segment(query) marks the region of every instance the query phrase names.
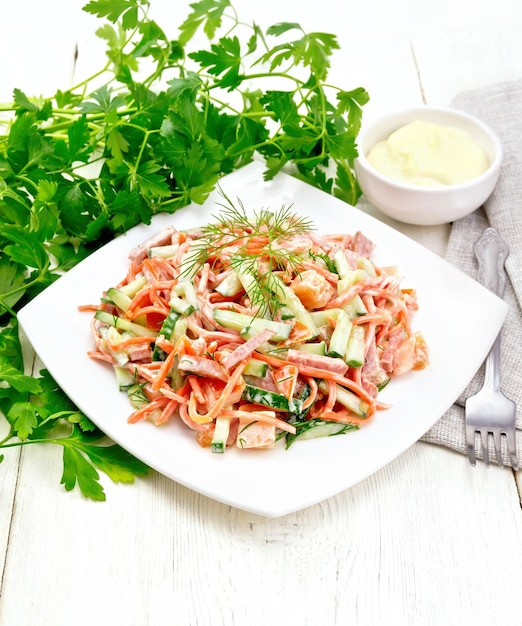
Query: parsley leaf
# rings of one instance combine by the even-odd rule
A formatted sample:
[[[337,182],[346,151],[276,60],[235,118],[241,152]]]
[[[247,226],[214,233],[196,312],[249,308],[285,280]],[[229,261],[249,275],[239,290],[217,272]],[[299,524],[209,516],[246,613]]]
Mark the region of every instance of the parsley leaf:
[[[77,486],[85,497],[95,500],[105,500],[105,494],[101,484],[98,469],[115,482],[132,483],[136,476],[145,476],[149,470],[147,466],[116,444],[108,443],[105,436],[70,401],[61,391],[56,383],[46,370],[42,370],[40,378],[25,376],[19,371],[5,363],[5,359],[0,358],[0,378],[11,387],[0,389],[0,406],[11,426],[10,434],[0,445],[5,448],[16,446],[43,443],[63,446],[63,471],[61,482],[67,491]],[[7,409],[6,400],[10,400],[10,405]]]
[[[21,392],[26,392],[37,393],[41,390],[38,382],[35,378],[23,374],[16,368],[11,365],[6,357],[0,355],[0,378],[14,389]]]
[[[100,476],[94,467],[79,450],[69,442],[63,444],[63,473],[61,478],[61,482],[67,491],[71,491],[77,484],[82,494],[87,498],[98,501],[105,501],[105,495],[102,487],[99,482]]]
[[[136,476],[145,476],[149,470],[147,466],[117,445],[100,445],[98,439],[86,434],[79,428],[75,426],[71,435],[66,438],[53,440],[58,444],[63,446],[63,464],[64,468],[61,481],[67,491],[71,490],[77,485],[84,496],[93,500],[104,501],[106,498],[97,469],[101,470],[115,482],[133,483]]]
[[[131,29],[136,27],[138,18],[138,9],[139,5],[149,5],[148,0],[93,0],[84,6],[84,10],[99,17],[105,17],[113,23],[117,22],[120,17],[124,29]]]
[[[213,39],[217,30],[221,25],[224,12],[231,4],[229,0],[200,0],[191,4],[192,12],[180,26],[180,35],[179,40],[182,45],[187,44],[201,27],[209,40]]]
[[[220,39],[217,44],[211,44],[211,51],[201,51],[189,54],[189,57],[196,61],[211,74],[220,78],[218,85],[229,90],[233,90],[241,84],[244,78],[240,73],[242,59],[239,39],[236,37],[225,37]]]
[[[66,490],[78,488],[86,498],[105,500],[100,471],[115,481],[128,483],[147,472],[146,466],[119,447],[108,443],[93,423],[69,400],[46,370],[29,377],[18,332],[17,310],[94,250],[140,222],[148,224],[157,212],[172,213],[192,202],[203,203],[224,175],[246,164],[257,155],[265,159],[264,179],[269,180],[288,165],[295,176],[354,205],[361,193],[352,167],[358,150],[356,142],[368,94],[362,87],[340,88],[327,82],[332,56],[339,46],[336,35],[319,32],[306,33],[297,22],[281,22],[264,29],[242,22],[230,0],[195,0],[181,24],[175,41],[149,16],[150,0],[89,0],[82,9],[102,21],[96,32],[106,49],[107,64],[74,87],[36,98],[15,87],[12,102],[1,107],[11,118],[0,130],[0,418],[7,420],[8,433],[0,443],[0,448],[47,443],[63,446],[63,473],[61,481]],[[191,48],[202,33],[209,41],[199,49]]]

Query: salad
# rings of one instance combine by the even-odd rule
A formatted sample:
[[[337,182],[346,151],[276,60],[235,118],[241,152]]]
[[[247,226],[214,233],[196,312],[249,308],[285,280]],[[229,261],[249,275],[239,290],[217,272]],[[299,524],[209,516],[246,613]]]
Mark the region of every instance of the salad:
[[[285,207],[274,212],[263,209],[248,216],[243,206],[226,199],[214,221],[200,228],[182,231],[169,227],[130,252],[127,276],[103,294],[100,305],[81,307],[95,312],[91,324],[94,348],[88,355],[113,367],[119,389],[127,394],[131,405],[129,423],[147,420],[158,426],[179,419],[193,431],[199,444],[221,454],[232,444],[242,449],[271,447],[282,438],[289,447],[295,440],[342,434],[368,423],[378,411],[389,407],[379,399],[379,393],[393,377],[428,366],[428,350],[421,333],[413,331],[412,318],[418,307],[415,290],[402,288],[397,267],[379,267],[371,260],[375,245],[361,233],[317,235],[311,222]]]

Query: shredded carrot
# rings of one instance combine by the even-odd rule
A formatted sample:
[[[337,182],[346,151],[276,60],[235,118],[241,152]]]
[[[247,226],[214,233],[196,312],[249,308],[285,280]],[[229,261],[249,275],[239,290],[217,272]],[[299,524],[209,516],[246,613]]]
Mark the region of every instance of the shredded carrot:
[[[110,349],[115,351],[122,350],[130,346],[151,343],[155,343],[155,337],[149,336],[136,336],[134,337],[130,337],[114,343],[109,342],[108,344]]]
[[[161,335],[159,335],[155,340],[155,344],[162,350],[167,353],[170,353],[173,349],[174,351],[174,344],[169,340],[165,338]]]
[[[214,420],[222,411],[237,384],[242,376],[243,371],[247,362],[246,360],[236,367],[217,401],[205,415],[200,415],[197,410],[194,396],[191,396],[188,406],[189,415],[194,422],[199,423],[205,423]]]
[[[135,309],[136,309],[150,304],[150,300],[149,289],[145,287],[138,291],[138,292],[131,301],[125,313],[125,317],[130,317]]]
[[[302,375],[335,382],[353,391],[367,402],[373,404],[374,400],[370,394],[360,385],[347,378],[326,370],[303,365],[299,365],[299,370]],[[273,357],[260,353],[256,353],[256,358],[274,367],[278,367],[290,363],[284,360]]]
[[[179,392],[175,392],[170,389],[162,386],[159,390],[159,393],[170,399],[175,400],[179,404],[186,404],[188,401],[188,394],[182,394]]]
[[[187,376],[187,380],[192,390],[192,393],[199,404],[205,404],[207,399],[204,393],[198,377],[194,375]]]
[[[225,409],[220,412],[220,417],[241,418],[246,418],[270,424],[275,426],[280,429],[295,435],[296,430],[295,426],[287,422],[269,414],[266,407],[262,405],[257,405],[255,410],[244,410],[243,408],[230,410]]]
[[[329,410],[320,412],[320,419],[327,421],[332,421],[347,424],[364,424],[368,423],[371,419],[375,413],[370,413],[367,417],[363,418],[355,415],[351,412],[345,409],[343,410],[337,411]]]
[[[429,358],[423,338],[412,330],[413,313],[419,308],[415,289],[401,287],[398,269],[392,266],[380,267],[369,260],[374,246],[362,233],[319,235],[307,231],[275,241],[267,224],[241,223],[230,220],[216,233],[216,245],[205,238],[206,257],[194,266],[191,280],[190,315],[171,315],[172,296],[181,297],[177,288],[187,259],[202,241],[200,229],[179,232],[170,227],[130,253],[128,270],[117,287],[123,287],[139,278],[143,286],[133,295],[125,312],[109,302],[79,306],[79,311],[103,311],[149,328],[148,336],[133,336],[131,324],[118,342],[108,340],[107,325],[98,316],[92,318],[91,327],[95,348],[87,354],[92,358],[120,368],[119,352],[130,360],[125,366],[141,388],[148,403],[130,414],[130,424],[145,418],[158,426],[177,418],[194,431],[200,445],[211,446],[217,417],[231,419],[227,445],[237,440],[238,424],[246,419],[272,425],[283,432],[296,433],[293,420],[322,419],[344,424],[365,425],[380,411],[390,407],[377,398],[382,382],[402,372],[426,367]],[[352,325],[364,327],[364,345],[361,349],[362,367],[352,367],[342,358],[326,356],[336,324],[334,310],[346,306],[355,297],[361,298],[367,312],[352,319]],[[216,290],[234,277],[236,259],[243,255],[253,259],[259,287],[271,285],[265,276],[270,272],[285,289],[290,289],[321,327],[315,328],[304,315],[286,316],[291,300],[282,299],[276,289],[265,294],[261,304],[239,281],[229,290]],[[356,282],[342,293],[340,277],[332,268],[338,250],[345,254],[349,268],[364,267],[355,276]],[[362,418],[341,405],[341,389],[351,391],[367,408],[368,415]],[[232,329],[215,321],[224,310],[249,317],[237,319]],[[307,343],[324,343],[326,351],[304,355]],[[287,325],[282,341],[274,340],[273,322]],[[257,389],[259,404],[245,400],[245,386]],[[271,319],[259,333],[248,318]],[[318,279],[323,287],[321,299],[308,298]],[[148,248],[165,245],[163,253],[148,255]],[[164,336],[171,326],[172,336]],[[285,249],[293,254],[285,258]],[[248,362],[252,367],[244,374]],[[295,218],[287,219],[290,226]]]
[[[155,421],[155,425],[160,425],[166,423],[174,414],[178,406],[178,402],[172,398],[165,406],[162,410],[160,415]]]
[[[152,383],[153,389],[158,390],[163,384],[171,369],[174,362],[177,353],[173,350],[167,356],[165,360],[158,371]]]
[[[169,313],[169,309],[166,307],[155,305],[151,305],[138,308],[126,314],[126,319],[134,320],[143,315],[154,314],[162,315],[165,317]]]
[[[124,284],[128,284],[132,282],[136,277],[141,270],[141,263],[137,263],[136,261],[131,261],[129,265],[129,269],[125,280],[118,286],[122,286]]]
[[[317,383],[315,379],[311,377],[305,377],[305,379],[310,388],[310,394],[308,398],[303,403],[303,410],[307,410],[311,406],[313,405],[317,397],[318,391],[318,387]]]
[[[369,314],[362,316],[357,317],[352,320],[352,324],[357,325],[367,324],[371,323],[382,324],[388,324],[392,319],[390,315],[384,312],[380,312],[382,313]]]
[[[169,399],[164,397],[154,400],[149,403],[138,409],[131,414],[128,419],[128,423],[135,423],[143,419],[156,410],[162,410],[169,403]]]
[[[325,412],[327,413],[332,411],[334,406],[336,402],[337,390],[336,384],[331,381],[328,381],[329,392],[328,393],[327,400],[322,413],[321,414],[322,416]]]
[[[325,307],[325,309],[339,308],[344,306],[357,295],[367,286],[368,282],[366,281],[361,281],[356,283],[345,292],[341,295],[336,298],[332,299]]]

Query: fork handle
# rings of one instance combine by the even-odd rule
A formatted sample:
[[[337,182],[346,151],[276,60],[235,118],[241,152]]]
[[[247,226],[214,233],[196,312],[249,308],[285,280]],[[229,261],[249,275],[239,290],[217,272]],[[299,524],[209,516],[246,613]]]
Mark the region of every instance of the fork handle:
[[[474,244],[474,251],[479,264],[477,278],[483,285],[498,296],[502,297],[504,291],[506,279],[504,265],[509,252],[508,247],[494,228],[489,227],[484,230],[481,236]],[[500,389],[500,331],[486,359],[484,385],[494,389]]]
[[[483,232],[481,236],[474,244],[474,251],[479,264],[477,278],[483,285],[498,296],[502,297],[504,291],[506,279],[504,268],[505,261],[508,255],[508,247],[494,228],[488,227]]]

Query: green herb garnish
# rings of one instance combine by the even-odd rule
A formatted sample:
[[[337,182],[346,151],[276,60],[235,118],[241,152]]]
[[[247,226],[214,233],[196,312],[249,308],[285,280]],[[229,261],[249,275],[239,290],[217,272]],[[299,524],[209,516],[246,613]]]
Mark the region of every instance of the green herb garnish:
[[[266,159],[265,179],[273,178],[286,164],[303,180],[354,205],[360,193],[353,169],[363,105],[369,100],[364,88],[346,90],[327,84],[331,56],[338,47],[336,36],[324,33],[306,33],[295,23],[276,24],[264,32],[256,25],[244,26],[229,0],[202,0],[194,2],[175,39],[148,16],[149,0],[91,0],[83,9],[105,21],[96,33],[106,43],[107,63],[91,77],[47,98],[33,98],[15,88],[12,102],[1,105],[0,134],[0,326],[0,410],[6,418],[6,432],[0,448],[46,442],[64,446],[62,482],[68,490],[78,485],[86,498],[104,498],[97,469],[117,480],[128,482],[145,471],[144,466],[118,447],[102,445],[101,435],[50,381],[45,369],[37,379],[26,375],[15,314],[20,307],[98,247],[140,222],[148,224],[155,213],[172,212],[192,202],[203,203],[222,176],[251,161],[256,152]],[[190,50],[193,39],[201,30],[210,42],[206,49]],[[263,89],[266,79],[277,79],[278,89]],[[151,69],[144,77],[142,64]]]
[[[237,249],[230,261],[230,267],[237,272],[249,278],[248,292],[253,306],[259,309],[258,314],[263,315],[268,312],[274,313],[281,305],[277,298],[277,289],[265,278],[275,270],[298,272],[303,260],[303,256],[287,249],[284,244],[294,237],[307,234],[314,228],[310,220],[291,211],[289,207],[283,206],[274,212],[264,209],[247,213],[243,204],[239,198],[236,204],[222,191],[224,202],[219,204],[222,208],[221,212],[202,228],[202,235],[192,246],[192,252],[184,262],[185,266],[183,271],[190,275],[203,264],[219,256],[221,252],[237,245]]]

